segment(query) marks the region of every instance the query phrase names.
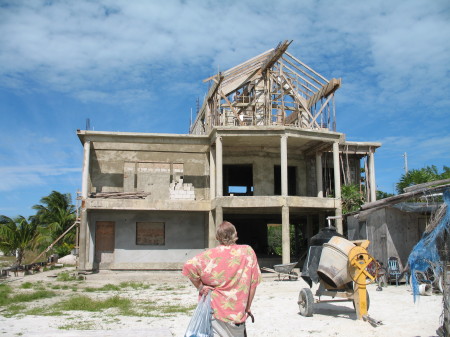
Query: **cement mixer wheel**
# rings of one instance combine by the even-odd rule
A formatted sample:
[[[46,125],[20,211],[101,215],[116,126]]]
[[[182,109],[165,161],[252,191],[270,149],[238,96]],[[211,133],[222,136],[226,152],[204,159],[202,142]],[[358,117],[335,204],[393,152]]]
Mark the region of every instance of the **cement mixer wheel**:
[[[299,294],[298,300],[299,310],[301,315],[307,317],[311,317],[313,314],[313,310],[314,298],[312,292],[309,288],[302,288]]]

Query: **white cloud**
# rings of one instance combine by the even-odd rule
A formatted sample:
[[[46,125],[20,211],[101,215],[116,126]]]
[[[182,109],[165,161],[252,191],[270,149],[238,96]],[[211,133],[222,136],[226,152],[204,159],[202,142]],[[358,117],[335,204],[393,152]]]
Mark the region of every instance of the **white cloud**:
[[[54,90],[71,93],[84,101],[108,101],[117,91],[127,95],[120,83],[126,83],[129,96],[133,96],[152,78],[152,70],[174,75],[167,81],[177,81],[176,74],[186,68],[200,69],[209,75],[220,69],[226,69],[274,46],[283,39],[296,39],[291,48],[293,53],[317,64],[326,77],[341,76],[355,91],[354,98],[364,91],[371,93],[370,86],[378,84],[384,93],[380,99],[390,100],[393,94],[407,100],[411,95],[426,94],[431,101],[440,95],[448,80],[448,64],[450,52],[450,34],[449,5],[444,1],[412,1],[396,3],[381,1],[366,2],[354,1],[317,2],[313,1],[281,1],[276,3],[252,1],[232,1],[224,3],[171,1],[159,2],[137,1],[116,1],[11,2],[2,8],[0,18],[2,34],[0,38],[0,59],[4,86],[25,86],[30,79]],[[356,75],[349,74],[352,67],[362,69]],[[436,88],[432,93],[425,90],[431,87]]]
[[[62,176],[71,175],[75,173],[78,174],[81,172],[81,168],[58,167],[46,166],[8,166],[0,167],[0,175],[2,178],[0,181],[0,191],[7,191],[19,189],[26,187],[31,187],[48,184],[48,177]]]

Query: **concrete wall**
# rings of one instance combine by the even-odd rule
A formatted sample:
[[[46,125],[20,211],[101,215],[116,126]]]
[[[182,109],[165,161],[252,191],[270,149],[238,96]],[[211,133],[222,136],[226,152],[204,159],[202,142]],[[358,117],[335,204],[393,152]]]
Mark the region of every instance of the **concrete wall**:
[[[403,266],[406,266],[407,260],[410,253],[415,244],[419,241],[421,237],[426,216],[411,212],[403,212],[395,208],[383,208],[368,215],[365,221],[358,220],[354,217],[347,218],[348,232],[348,236],[349,240],[364,239],[370,240],[369,253],[386,265],[389,257],[394,256],[399,257]]]
[[[245,152],[228,154],[224,153],[223,160],[223,164],[251,164],[253,168],[253,176],[254,196],[274,196],[274,166],[280,165],[280,154],[275,153],[263,152],[256,153],[254,152]],[[303,156],[292,156],[288,155],[288,166],[296,166],[296,176],[297,180],[296,189],[298,196],[306,196],[307,185],[306,172],[306,164]]]
[[[91,236],[90,256],[89,260],[94,262],[95,221],[115,221],[115,248],[112,262],[109,268],[114,269],[166,269],[181,268],[185,261],[207,248],[207,214],[200,212],[161,212],[157,211],[147,212],[138,212],[98,211],[89,213],[89,225]],[[152,246],[136,244],[136,222],[165,222],[165,244]]]
[[[194,190],[195,200],[203,200],[209,198],[209,168],[208,164],[209,154],[205,152],[195,152],[195,146],[183,145],[175,149],[171,148],[167,152],[159,146],[158,151],[149,150],[147,144],[119,144],[122,146],[129,145],[126,150],[111,149],[118,144],[110,143],[95,143],[91,152],[91,161],[90,172],[91,192],[129,192],[138,191],[151,192],[147,199],[154,200],[167,200],[174,193],[169,193],[170,183],[174,183],[175,178],[183,177],[182,184],[189,186],[189,190]]]

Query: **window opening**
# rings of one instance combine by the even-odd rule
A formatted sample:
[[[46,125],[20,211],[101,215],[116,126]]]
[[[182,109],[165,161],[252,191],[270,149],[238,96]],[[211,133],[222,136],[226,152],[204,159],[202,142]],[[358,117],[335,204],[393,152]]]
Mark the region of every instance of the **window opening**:
[[[234,195],[235,196],[252,196],[254,191],[253,180],[253,170],[251,164],[245,164],[243,165],[223,165],[223,195],[226,196]]]

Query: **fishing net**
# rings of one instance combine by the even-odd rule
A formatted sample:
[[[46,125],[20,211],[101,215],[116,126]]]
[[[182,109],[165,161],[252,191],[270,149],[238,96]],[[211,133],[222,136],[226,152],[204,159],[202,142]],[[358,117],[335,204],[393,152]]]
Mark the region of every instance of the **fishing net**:
[[[411,284],[415,302],[419,292],[419,287],[420,283],[416,276],[426,272],[431,268],[434,275],[442,275],[443,269],[443,261],[446,261],[446,256],[444,246],[444,237],[450,233],[450,189],[446,189],[443,194],[444,200],[446,207],[445,214],[442,210],[439,215],[440,219],[438,223],[431,232],[425,233],[422,238],[415,246],[409,256],[408,261],[411,273]]]

